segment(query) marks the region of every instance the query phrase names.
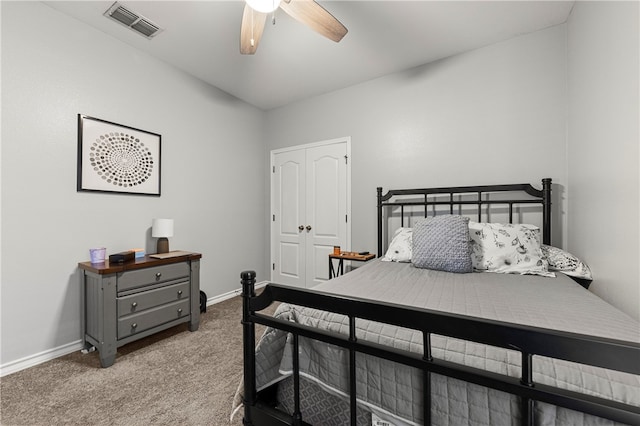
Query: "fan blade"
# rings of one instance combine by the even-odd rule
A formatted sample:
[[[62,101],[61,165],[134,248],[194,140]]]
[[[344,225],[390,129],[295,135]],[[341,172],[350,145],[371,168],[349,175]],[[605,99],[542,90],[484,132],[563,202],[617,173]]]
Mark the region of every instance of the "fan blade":
[[[345,26],[319,4],[312,0],[282,0],[280,7],[288,14],[295,19],[301,22],[320,34],[338,43],[345,35],[348,31]]]
[[[254,54],[256,51],[264,29],[267,16],[266,14],[256,11],[249,6],[245,4],[242,20],[240,40],[240,54]]]

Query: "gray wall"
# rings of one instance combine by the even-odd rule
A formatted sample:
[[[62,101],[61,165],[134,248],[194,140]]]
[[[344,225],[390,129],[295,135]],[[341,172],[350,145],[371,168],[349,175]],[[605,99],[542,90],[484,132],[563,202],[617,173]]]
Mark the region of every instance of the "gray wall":
[[[568,213],[568,247],[590,265],[596,278],[592,286],[592,291],[635,317],[640,319],[639,180],[639,146],[640,142],[639,79],[640,71],[639,2],[577,2],[568,21],[568,72],[569,94],[568,157]]]
[[[352,136],[352,249],[376,251],[375,188],[381,186],[387,189],[460,185],[529,182],[539,187],[542,177],[553,177],[557,212],[553,234],[554,244],[564,245],[565,207],[562,197],[566,189],[566,125],[565,26],[558,26],[405,71],[267,112],[268,150],[294,145],[346,136]]]
[[[202,252],[201,285],[210,297],[238,289],[241,269],[257,269],[259,279],[265,279],[268,258],[263,251],[266,234],[262,225],[264,198],[262,183],[266,174],[265,151],[261,138],[263,123],[262,111],[205,84],[106,35],[60,13],[39,2],[2,2],[2,298],[1,305],[2,365],[76,344],[81,337],[81,303],[77,262],[88,260],[90,247],[107,246],[108,254],[140,246],[154,253],[155,241],[148,236],[153,217],[169,217],[175,219],[175,236],[169,240],[171,248]],[[77,113],[84,114],[162,134],[162,197],[150,197],[76,192]],[[251,235],[252,242],[237,237]],[[255,208],[246,210],[248,199]]]

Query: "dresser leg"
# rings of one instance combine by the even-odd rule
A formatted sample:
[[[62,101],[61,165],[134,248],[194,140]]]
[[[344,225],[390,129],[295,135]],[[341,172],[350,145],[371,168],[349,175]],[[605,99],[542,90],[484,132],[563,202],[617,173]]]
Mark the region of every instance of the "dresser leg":
[[[200,283],[199,278],[200,264],[200,260],[192,260],[190,264],[191,266],[191,276],[190,299],[190,321],[188,324],[189,331],[193,332],[198,330],[200,321]]]
[[[190,322],[189,321],[188,327],[189,331],[193,332],[198,330],[199,326],[199,321],[197,322],[192,322],[194,321]]]
[[[102,367],[105,368],[112,366],[114,364],[116,355],[115,354],[106,356],[103,357],[101,353],[100,356],[100,362]]]

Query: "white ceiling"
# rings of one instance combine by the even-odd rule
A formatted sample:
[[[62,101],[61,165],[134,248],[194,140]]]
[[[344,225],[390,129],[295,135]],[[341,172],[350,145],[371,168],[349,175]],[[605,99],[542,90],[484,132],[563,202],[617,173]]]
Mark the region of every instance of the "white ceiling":
[[[150,40],[102,15],[114,1],[51,1],[46,4],[95,28],[168,63],[261,109],[270,109],[303,99],[349,86],[503,40],[566,22],[574,1],[337,1],[317,0],[350,30],[340,43],[335,43],[319,35],[278,9],[275,26],[268,22],[256,54],[252,56],[239,55],[240,26],[244,1],[135,1],[121,0],[121,4],[161,26],[165,30]]]

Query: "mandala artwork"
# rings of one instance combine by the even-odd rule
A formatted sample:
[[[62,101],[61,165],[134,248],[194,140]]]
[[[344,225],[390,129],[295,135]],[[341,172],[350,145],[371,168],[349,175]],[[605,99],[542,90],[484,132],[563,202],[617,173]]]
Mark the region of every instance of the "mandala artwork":
[[[106,183],[123,188],[135,187],[144,183],[151,177],[154,167],[154,158],[148,147],[136,137],[122,132],[110,132],[101,135],[94,141],[90,149],[89,160],[94,172]]]
[[[159,134],[83,115],[78,113],[78,162],[77,191],[113,192],[140,195],[161,196],[161,135]]]

